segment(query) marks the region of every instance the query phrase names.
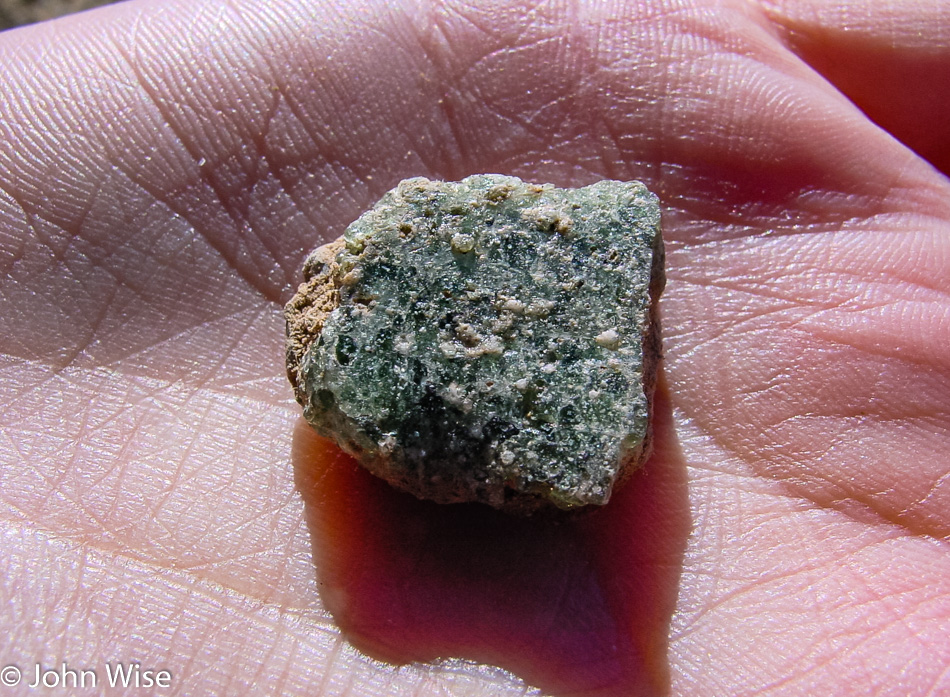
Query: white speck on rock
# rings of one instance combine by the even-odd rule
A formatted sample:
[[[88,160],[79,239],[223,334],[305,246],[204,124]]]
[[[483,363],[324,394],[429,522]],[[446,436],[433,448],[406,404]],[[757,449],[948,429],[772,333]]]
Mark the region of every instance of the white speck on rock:
[[[615,329],[611,328],[597,335],[594,340],[600,346],[609,350],[616,350],[619,346],[621,341],[621,337]]]
[[[471,235],[459,233],[452,236],[451,241],[452,250],[459,253],[467,253],[473,251],[475,244],[475,240]]]

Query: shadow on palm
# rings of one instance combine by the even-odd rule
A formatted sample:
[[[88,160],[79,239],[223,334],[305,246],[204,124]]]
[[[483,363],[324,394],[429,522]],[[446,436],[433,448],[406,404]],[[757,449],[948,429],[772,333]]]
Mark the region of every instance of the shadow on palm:
[[[667,639],[689,523],[684,464],[672,426],[669,403],[662,383],[657,393],[656,447],[652,458],[602,510],[570,516],[515,518],[480,505],[439,506],[398,492],[365,472],[301,421],[295,434],[293,455],[297,484],[306,506],[324,603],[353,644],[375,657],[395,664],[459,658],[498,665],[553,694],[654,695],[668,691]]]

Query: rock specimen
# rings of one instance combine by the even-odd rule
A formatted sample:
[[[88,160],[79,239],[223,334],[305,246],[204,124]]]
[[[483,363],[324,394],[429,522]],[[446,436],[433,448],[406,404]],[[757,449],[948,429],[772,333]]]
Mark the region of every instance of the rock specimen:
[[[655,304],[665,282],[657,198],[638,182],[603,181],[581,189],[559,189],[498,175],[476,175],[454,183],[406,179],[345,230],[343,237],[312,252],[304,267],[305,282],[285,309],[288,326],[287,371],[307,420],[319,433],[332,439],[374,473],[403,490],[441,503],[477,501],[519,513],[551,505],[564,509],[606,503],[615,485],[646,459],[650,448],[650,412],[660,346]]]

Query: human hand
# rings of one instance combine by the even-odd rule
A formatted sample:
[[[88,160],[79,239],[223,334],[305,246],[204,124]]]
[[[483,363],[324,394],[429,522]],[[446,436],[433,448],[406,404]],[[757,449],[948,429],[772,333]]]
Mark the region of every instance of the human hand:
[[[3,665],[96,668],[118,659],[171,670],[179,694],[521,694],[521,679],[551,693],[716,695],[937,694],[950,689],[950,466],[948,323],[950,186],[945,176],[875,126],[807,63],[815,66],[945,173],[950,169],[948,12],[942,5],[857,3],[852,16],[805,3],[445,4],[137,2],[0,35],[0,352]],[[415,502],[368,478],[303,427],[283,374],[281,302],[290,297],[305,251],[333,236],[400,179],[414,174],[454,180],[474,172],[501,172],[566,186],[607,178],[642,179],[662,198],[670,280],[663,300],[665,386],[657,398],[658,453],[606,509],[559,525]],[[470,659],[396,668],[373,659]]]

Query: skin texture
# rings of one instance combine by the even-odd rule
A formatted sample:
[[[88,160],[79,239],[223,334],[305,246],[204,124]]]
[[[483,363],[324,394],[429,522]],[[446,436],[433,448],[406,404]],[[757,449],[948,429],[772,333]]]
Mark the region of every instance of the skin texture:
[[[177,694],[515,695],[534,688],[552,694],[794,695],[932,695],[950,692],[950,302],[949,80],[950,52],[947,3],[685,1],[584,3],[149,2],[140,0],[0,35],[0,608],[0,663],[101,668],[106,660],[133,660],[173,672]],[[480,510],[425,507],[373,483],[305,428],[283,374],[283,302],[291,297],[306,250],[333,237],[399,179],[415,175],[454,180],[475,172],[502,172],[573,187],[604,178],[643,179],[663,203],[669,282],[661,303],[666,345],[655,457],[602,514],[567,521],[508,524]],[[890,69],[869,72],[869,56]]]

